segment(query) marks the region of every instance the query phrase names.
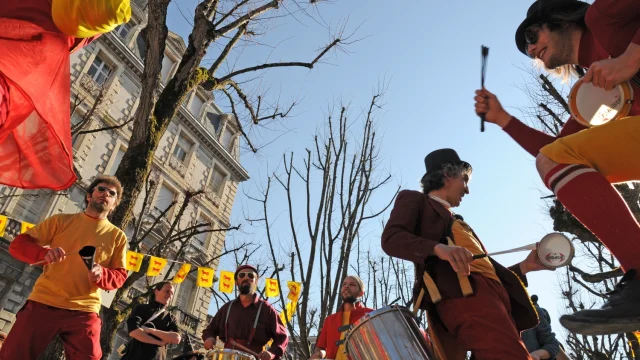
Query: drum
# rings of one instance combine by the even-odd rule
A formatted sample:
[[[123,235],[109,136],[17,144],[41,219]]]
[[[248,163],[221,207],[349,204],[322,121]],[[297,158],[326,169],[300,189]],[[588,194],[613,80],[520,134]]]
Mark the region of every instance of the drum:
[[[399,359],[408,360],[434,360],[428,353],[426,341],[419,328],[412,313],[406,308],[396,305],[385,307],[374,311],[366,315],[355,323],[345,336],[345,347],[352,360],[395,360]]]
[[[258,360],[254,356],[244,352],[232,349],[211,349],[206,355],[206,360]]]
[[[584,83],[581,79],[575,83],[571,90],[569,97],[569,107],[572,117],[581,124],[588,127],[600,125],[627,116],[631,108],[634,96],[632,88],[628,82],[623,83],[608,91],[604,89],[593,86],[592,83]]]
[[[545,266],[552,268],[556,268],[568,265],[574,256],[575,250],[573,245],[569,238],[560,233],[549,233],[542,238],[537,248],[538,257]]]

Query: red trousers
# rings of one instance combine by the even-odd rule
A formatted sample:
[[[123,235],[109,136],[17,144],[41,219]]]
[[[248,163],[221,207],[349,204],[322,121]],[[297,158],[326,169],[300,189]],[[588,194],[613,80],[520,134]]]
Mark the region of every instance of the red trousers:
[[[101,321],[98,314],[57,308],[28,300],[25,305],[17,314],[16,321],[8,335],[0,351],[0,360],[36,360],[56,335],[60,335],[64,345],[66,360],[99,360],[102,355],[100,344],[100,337]]]
[[[520,334],[511,315],[511,307],[509,298],[506,291],[499,282],[476,274],[472,274],[476,286],[475,293],[469,297],[444,300],[436,305],[438,315],[448,330],[455,336],[457,345],[472,352],[475,360],[496,360],[500,359],[519,360],[532,360],[524,344],[520,338]]]

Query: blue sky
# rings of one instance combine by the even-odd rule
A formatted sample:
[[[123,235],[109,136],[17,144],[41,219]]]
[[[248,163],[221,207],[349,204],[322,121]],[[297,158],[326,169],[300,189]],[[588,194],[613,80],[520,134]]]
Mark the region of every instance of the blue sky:
[[[536,242],[553,229],[541,197],[550,193],[543,185],[535,170],[534,159],[495,125],[488,124],[485,133],[479,132],[479,120],[473,110],[473,96],[480,83],[480,45],[490,46],[486,87],[497,95],[509,112],[519,116],[518,108],[528,106],[528,99],[518,88],[529,76],[522,70],[531,67],[531,62],[516,49],[513,33],[530,5],[528,1],[491,0],[487,1],[405,1],[349,0],[320,4],[318,11],[324,21],[335,28],[347,20],[346,33],[358,29],[353,37],[363,39],[347,47],[348,54],[338,53],[311,71],[304,69],[276,69],[267,73],[261,81],[284,100],[298,98],[302,100],[294,117],[285,122],[290,130],[256,156],[248,153],[242,156],[242,163],[253,179],[241,185],[232,216],[234,222],[242,222],[245,214],[256,212],[255,205],[243,195],[243,191],[251,191],[263,185],[267,175],[277,167],[284,152],[301,152],[311,144],[313,134],[324,121],[327,107],[340,98],[350,101],[354,115],[366,106],[373,91],[384,78],[389,82],[383,112],[379,114],[378,127],[384,137],[381,151],[383,170],[393,173],[394,183],[408,189],[419,189],[419,180],[424,172],[423,158],[430,151],[444,147],[454,147],[462,158],[473,165],[474,172],[470,185],[470,193],[457,210],[474,229],[490,251],[498,251]],[[272,19],[267,25],[267,32],[256,40],[278,47],[272,48],[246,48],[238,65],[260,64],[270,55],[271,60],[310,60],[329,39],[329,32],[303,16]],[[564,309],[558,293],[558,272],[536,272],[529,276],[529,291],[539,295],[541,305],[551,313],[555,333],[564,333],[557,320]],[[185,37],[191,28],[177,10],[176,3],[190,19],[196,0],[173,1],[169,13],[169,28]],[[379,248],[380,226],[373,224],[366,233],[371,249]],[[526,252],[495,257],[507,267],[525,258]],[[263,238],[263,232],[253,227],[251,236],[259,242]],[[393,185],[384,190],[391,196]],[[382,193],[379,206],[387,198]],[[244,236],[231,234],[229,238]]]

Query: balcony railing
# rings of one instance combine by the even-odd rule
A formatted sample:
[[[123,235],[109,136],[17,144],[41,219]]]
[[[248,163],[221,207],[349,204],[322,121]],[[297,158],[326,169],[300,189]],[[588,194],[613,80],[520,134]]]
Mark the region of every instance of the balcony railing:
[[[80,83],[81,87],[90,93],[93,97],[97,97],[100,93],[102,89],[102,86],[97,83],[96,82],[91,76],[86,73],[83,73],[80,79]]]
[[[199,323],[199,318],[179,308],[176,308],[177,312],[178,322],[181,327],[186,330],[190,333],[195,334]]]
[[[128,292],[127,295],[128,298],[131,299],[137,298],[143,294],[143,292],[138,289],[134,287],[130,287]]]

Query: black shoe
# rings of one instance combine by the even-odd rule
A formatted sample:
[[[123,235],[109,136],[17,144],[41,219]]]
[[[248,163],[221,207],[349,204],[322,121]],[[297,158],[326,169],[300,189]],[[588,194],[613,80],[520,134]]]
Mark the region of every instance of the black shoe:
[[[584,335],[595,335],[616,334],[636,331],[640,329],[640,280],[635,280],[636,270],[634,269],[627,271],[613,291],[607,294],[610,297],[600,310],[592,309],[579,311],[571,315],[565,315],[560,318],[560,323],[571,332]]]

